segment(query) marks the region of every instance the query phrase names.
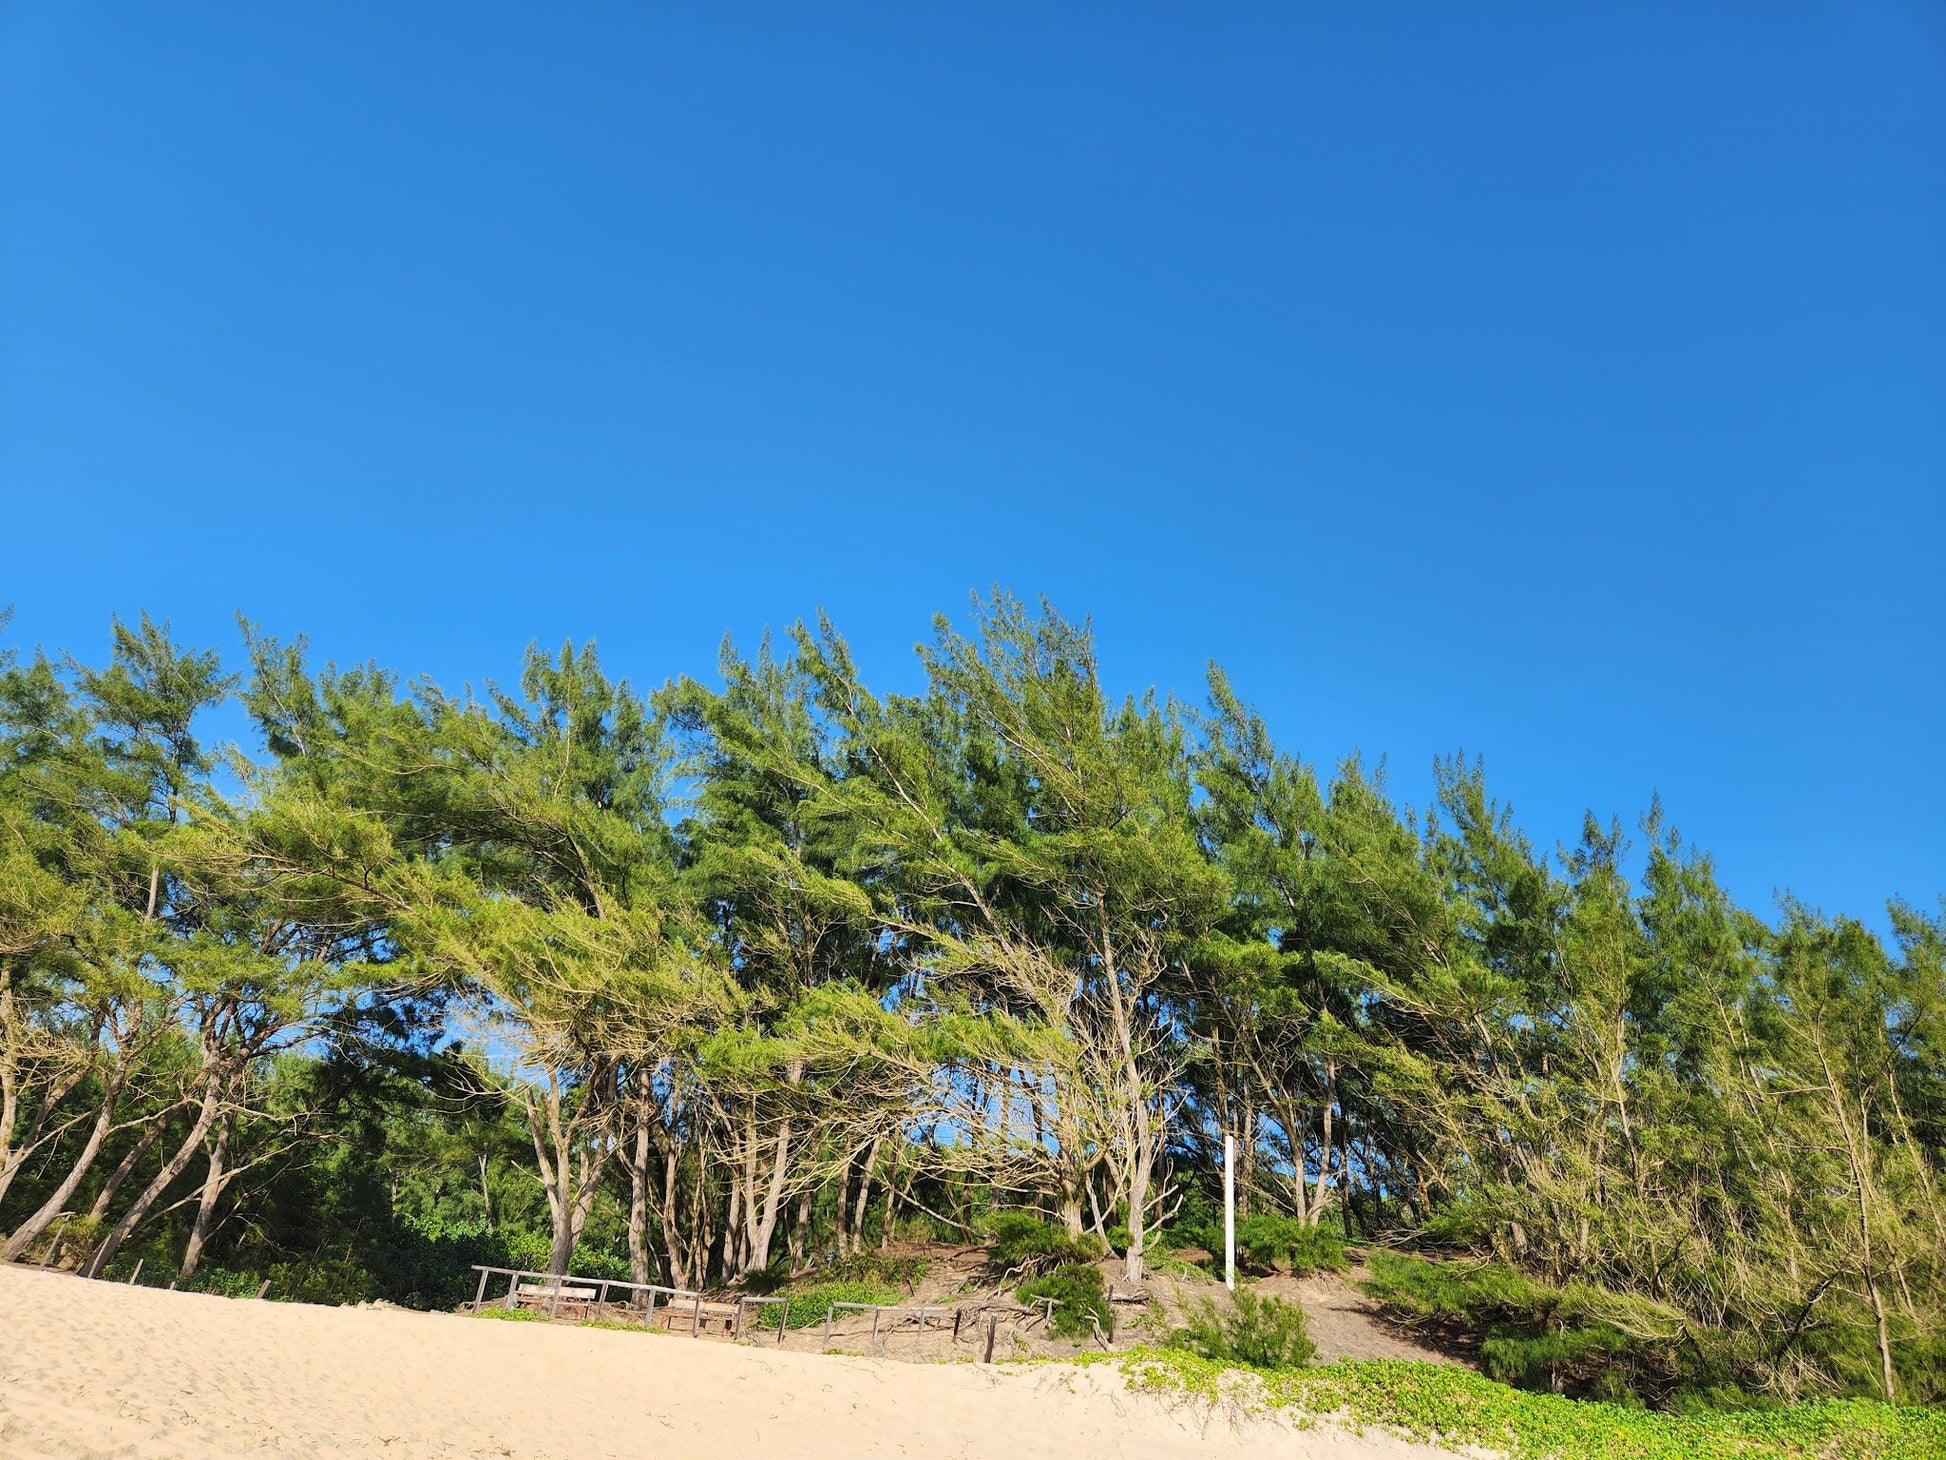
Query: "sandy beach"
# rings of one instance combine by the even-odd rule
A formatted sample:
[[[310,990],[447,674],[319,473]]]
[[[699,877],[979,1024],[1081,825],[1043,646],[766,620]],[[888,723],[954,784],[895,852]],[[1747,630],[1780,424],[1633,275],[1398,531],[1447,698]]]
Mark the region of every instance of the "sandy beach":
[[[1320,1457],[1324,1460],[1400,1460],[1446,1453],[1379,1435],[1357,1436],[1327,1427],[1299,1430],[1127,1392],[1113,1372],[1033,1366],[918,1365],[747,1348],[671,1337],[415,1313],[245,1301],[112,1285],[13,1267],[0,1269],[0,1457],[10,1460],[288,1455],[422,1457],[792,1456],[792,1460],[850,1460],[878,1456],[1027,1460],[1037,1457]]]

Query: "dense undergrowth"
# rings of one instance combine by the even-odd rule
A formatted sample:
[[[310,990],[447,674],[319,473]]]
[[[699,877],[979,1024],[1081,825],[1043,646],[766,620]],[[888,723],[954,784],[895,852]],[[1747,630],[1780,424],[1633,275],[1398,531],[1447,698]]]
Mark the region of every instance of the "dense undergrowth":
[[[1443,1345],[1472,1352],[1487,1375],[1518,1388],[1677,1409],[1744,1408],[1754,1396],[1737,1380],[1757,1367],[1760,1358],[1727,1331],[1700,1329],[1672,1307],[1586,1283],[1550,1284],[1497,1262],[1438,1261],[1419,1256],[1374,1252],[1362,1288],[1390,1319]],[[1946,1396],[1946,1358],[1936,1344],[1913,1342],[1894,1350],[1898,1392],[1915,1401],[1937,1403]],[[1855,1346],[1814,1331],[1795,1340],[1825,1346],[1819,1360],[1826,1368],[1860,1367]],[[1854,1381],[1861,1390],[1870,1386],[1868,1366]],[[1788,1334],[1771,1338],[1772,1350],[1783,1348]]]

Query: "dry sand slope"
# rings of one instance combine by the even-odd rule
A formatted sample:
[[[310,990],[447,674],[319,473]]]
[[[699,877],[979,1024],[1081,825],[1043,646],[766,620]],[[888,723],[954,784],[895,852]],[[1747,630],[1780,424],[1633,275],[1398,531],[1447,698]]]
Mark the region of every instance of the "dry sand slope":
[[[413,1457],[784,1457],[788,1460],[847,1460],[894,1455],[943,1460],[1029,1460],[1033,1457],[1329,1457],[1333,1460],[1403,1460],[1445,1453],[1391,1439],[1213,1415],[1204,1407],[1130,1394],[1105,1370],[920,1365],[776,1352],[661,1336],[406,1313],[233,1300],[120,1286],[8,1267],[0,1270],[0,1457],[222,1457],[257,1454]]]

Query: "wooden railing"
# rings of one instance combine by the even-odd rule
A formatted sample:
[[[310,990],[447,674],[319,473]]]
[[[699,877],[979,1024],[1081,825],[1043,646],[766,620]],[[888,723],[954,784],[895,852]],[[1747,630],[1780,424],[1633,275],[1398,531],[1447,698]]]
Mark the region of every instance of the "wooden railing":
[[[690,1336],[699,1336],[706,1321],[721,1321],[733,1338],[743,1338],[751,1308],[778,1307],[775,1342],[781,1347],[787,1333],[790,1301],[787,1297],[742,1295],[715,1301],[694,1290],[619,1280],[472,1265],[480,1277],[470,1312],[484,1311],[490,1280],[501,1275],[510,1279],[504,1299],[496,1299],[494,1306],[513,1311],[526,1299],[545,1300],[548,1319],[558,1318],[562,1304],[606,1312],[612,1291],[629,1294],[628,1307],[635,1307],[633,1295],[643,1295],[642,1327],[653,1328],[660,1294],[665,1323],[672,1329],[687,1315]],[[1050,1323],[1056,1300],[1049,1298],[1026,1304],[993,1300],[957,1305],[879,1305],[850,1302],[833,1302],[825,1313],[823,1343],[829,1348],[839,1311],[871,1313],[870,1344],[878,1352],[888,1316],[893,1331],[912,1325],[923,1335],[935,1320],[943,1328],[950,1322],[955,1345],[969,1325],[985,1319],[984,1362],[991,1362],[1000,1317],[1033,1317]]]

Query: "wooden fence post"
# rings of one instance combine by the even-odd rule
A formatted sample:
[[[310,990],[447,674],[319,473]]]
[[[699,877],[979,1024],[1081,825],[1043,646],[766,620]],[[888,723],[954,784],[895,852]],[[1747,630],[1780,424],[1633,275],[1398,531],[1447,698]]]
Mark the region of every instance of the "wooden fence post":
[[[129,1281],[129,1285],[135,1285],[146,1258],[139,1259]]]
[[[984,1352],[982,1363],[990,1364],[993,1360],[993,1354],[997,1331],[997,1315],[989,1313],[987,1321],[987,1328]]]
[[[476,1297],[473,1304],[473,1311],[477,1314],[482,1307],[485,1288],[489,1277],[488,1271],[483,1267],[480,1273],[480,1278],[476,1293]]]

